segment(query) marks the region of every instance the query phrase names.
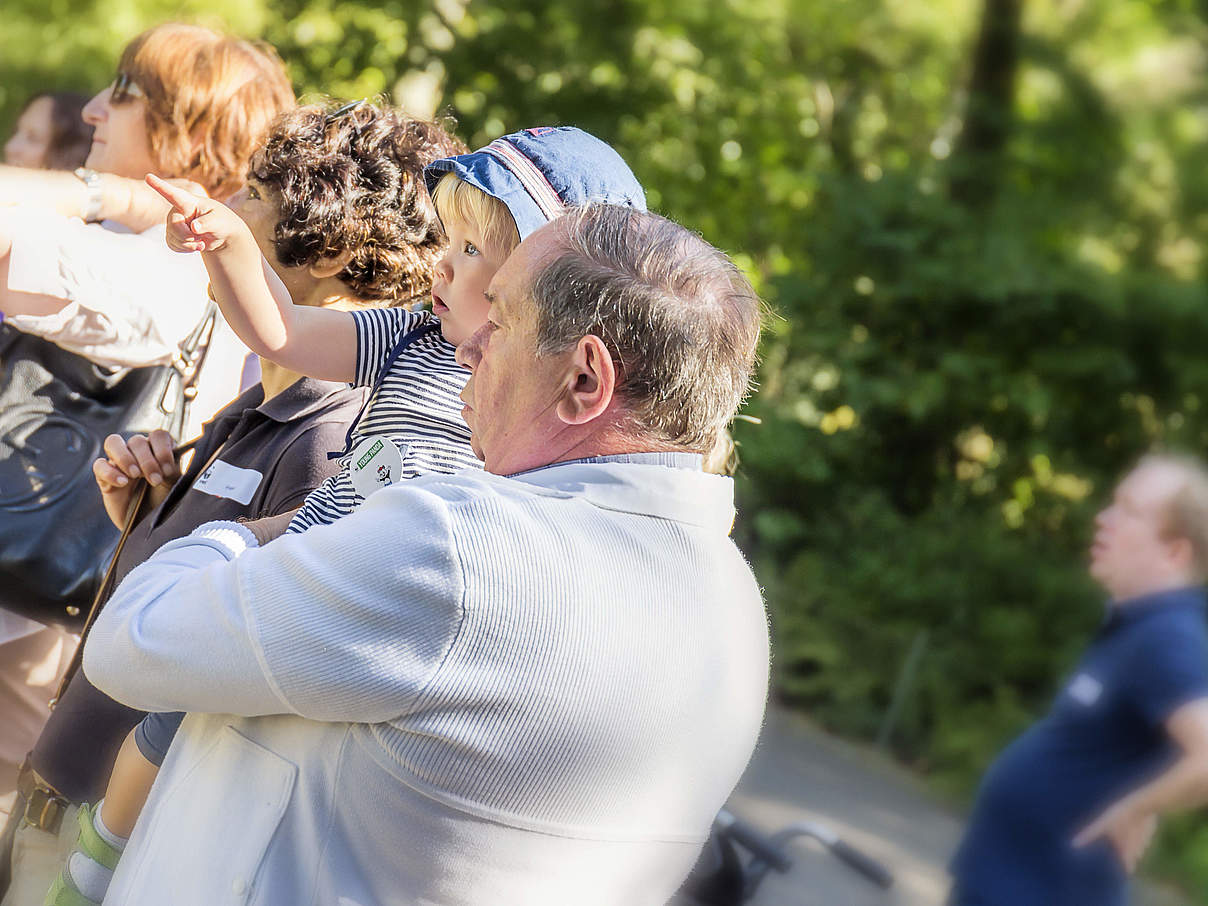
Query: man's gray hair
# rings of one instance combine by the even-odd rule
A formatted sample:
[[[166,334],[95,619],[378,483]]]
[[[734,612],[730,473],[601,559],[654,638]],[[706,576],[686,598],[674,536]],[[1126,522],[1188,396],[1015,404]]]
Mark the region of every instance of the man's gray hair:
[[[572,209],[560,219],[562,252],[539,271],[530,290],[537,309],[537,353],[546,356],[567,351],[586,335],[599,336],[611,354],[618,371],[617,394],[624,403],[635,433],[664,444],[707,453],[735,414],[751,386],[763,308],[750,283],[726,255],[689,230],[661,216],[614,205],[591,205]]]
[[[1208,465],[1196,456],[1174,451],[1157,451],[1144,456],[1139,465],[1155,464],[1172,468],[1180,472],[1180,482],[1167,504],[1162,529],[1166,537],[1185,538],[1191,546],[1192,558],[1191,566],[1195,579],[1200,582],[1208,580]]]

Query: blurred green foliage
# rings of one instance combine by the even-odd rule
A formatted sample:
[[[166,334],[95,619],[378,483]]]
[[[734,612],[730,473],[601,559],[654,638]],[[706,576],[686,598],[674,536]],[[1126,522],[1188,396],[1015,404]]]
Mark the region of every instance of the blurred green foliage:
[[[360,2],[329,0],[8,0],[0,46],[0,125],[10,124],[26,94],[49,86],[94,90],[106,83],[125,39],[169,16],[229,28],[278,46],[302,94],[391,95],[419,112],[450,111],[471,146],[521,126],[574,122],[614,143],[648,186],[651,204],[735,254],[776,312],[764,344],[760,388],[735,431],[742,455],[740,535],[766,588],[776,638],[775,671],[780,694],[833,728],[870,739],[876,734],[910,643],[925,628],[930,641],[892,742],[899,756],[965,793],[1000,746],[1044,707],[1100,617],[1102,601],[1083,576],[1091,516],[1123,469],[1156,442],[1202,451],[1208,441],[1208,332],[1202,252],[1208,227],[1206,8],[1189,0],[984,0],[984,6],[955,0],[538,0],[510,6],[460,0]],[[1195,818],[1175,822],[1158,859],[1167,870],[1208,885],[1208,833]]]

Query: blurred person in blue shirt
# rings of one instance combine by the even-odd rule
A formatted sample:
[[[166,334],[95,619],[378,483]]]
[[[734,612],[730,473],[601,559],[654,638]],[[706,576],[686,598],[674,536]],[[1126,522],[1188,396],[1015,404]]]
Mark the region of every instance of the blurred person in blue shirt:
[[[1112,906],[1127,902],[1128,878],[1150,840],[1160,813],[1208,802],[1208,629],[1205,622],[1205,579],[1208,574],[1208,468],[1195,459],[1156,454],[1143,459],[1117,486],[1111,503],[1097,515],[1089,574],[1111,597],[1103,625],[1058,694],[1048,714],[1008,746],[994,762],[983,779],[966,833],[953,861],[952,906]]]

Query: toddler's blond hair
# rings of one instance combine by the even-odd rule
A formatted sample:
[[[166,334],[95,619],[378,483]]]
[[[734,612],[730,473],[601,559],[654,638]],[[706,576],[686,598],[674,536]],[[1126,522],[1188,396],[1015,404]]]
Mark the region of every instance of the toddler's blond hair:
[[[482,239],[490,251],[501,257],[508,255],[520,242],[519,233],[512,216],[502,201],[463,181],[450,171],[443,175],[432,194],[437,213],[447,230],[450,220],[473,226],[481,231]]]

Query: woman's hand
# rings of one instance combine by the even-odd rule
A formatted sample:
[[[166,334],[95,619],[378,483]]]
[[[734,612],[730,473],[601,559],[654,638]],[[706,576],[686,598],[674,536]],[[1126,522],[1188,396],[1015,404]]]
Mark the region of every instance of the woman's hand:
[[[180,476],[179,466],[174,455],[174,443],[170,434],[163,430],[155,430],[149,436],[135,435],[127,440],[117,434],[108,435],[103,446],[106,457],[94,461],[93,470],[107,514],[117,527],[124,528],[131,500],[138,486],[137,480],[145,478],[150,485],[148,499],[153,507],[161,503]]]
[[[166,223],[166,242],[176,252],[210,252],[222,250],[233,237],[246,234],[250,237],[250,230],[236,213],[220,202],[149,173],[145,182],[171,204]]]

